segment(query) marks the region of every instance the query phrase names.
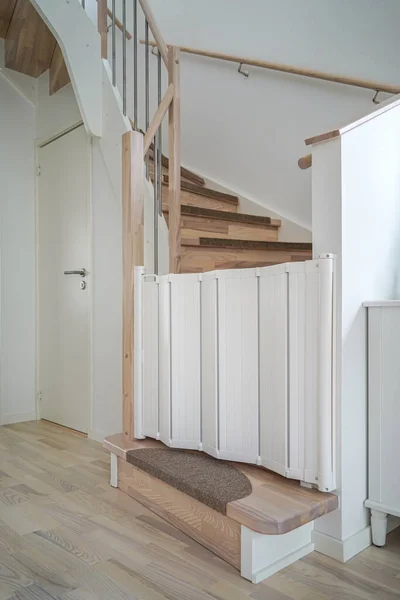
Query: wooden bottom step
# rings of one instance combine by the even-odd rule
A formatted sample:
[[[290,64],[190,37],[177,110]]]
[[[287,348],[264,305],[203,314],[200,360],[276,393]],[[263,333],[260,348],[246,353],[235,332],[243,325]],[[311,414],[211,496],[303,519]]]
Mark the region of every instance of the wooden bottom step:
[[[112,484],[151,510],[241,571],[242,575],[254,582],[258,582],[311,551],[313,547],[311,540],[312,521],[338,508],[338,499],[336,495],[303,488],[296,482],[282,477],[263,468],[232,462],[251,482],[252,492],[249,496],[227,503],[226,516],[125,461],[127,451],[152,447],[167,448],[160,442],[149,440],[128,442],[122,433],[104,439],[104,447],[112,453]]]

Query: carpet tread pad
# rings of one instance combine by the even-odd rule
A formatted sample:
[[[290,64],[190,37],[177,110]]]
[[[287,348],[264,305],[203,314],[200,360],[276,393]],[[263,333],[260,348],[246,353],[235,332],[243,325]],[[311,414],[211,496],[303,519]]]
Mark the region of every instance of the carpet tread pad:
[[[226,515],[226,505],[230,502],[249,496],[252,492],[252,486],[250,481],[242,472],[232,465],[227,464],[202,454],[180,450],[156,448],[148,448],[129,451],[126,456],[127,461],[133,465],[221,513]]]

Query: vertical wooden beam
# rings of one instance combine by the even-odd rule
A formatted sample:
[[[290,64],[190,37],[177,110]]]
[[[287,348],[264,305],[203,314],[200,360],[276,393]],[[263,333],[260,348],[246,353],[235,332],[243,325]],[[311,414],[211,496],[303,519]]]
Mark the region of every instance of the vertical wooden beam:
[[[108,34],[107,27],[107,0],[98,0],[98,30],[100,34],[101,38],[101,58],[107,59],[108,57],[107,38]]]
[[[123,258],[123,363],[123,431],[129,440],[133,440],[133,405],[134,371],[133,353],[134,341],[134,266],[144,266],[144,175],[143,134],[135,131],[124,133],[122,141],[122,180]]]
[[[174,96],[169,109],[169,269],[171,273],[180,273],[181,238],[181,203],[180,199],[181,177],[180,165],[181,161],[180,156],[180,49],[171,45],[168,50],[168,64],[169,84],[174,84]]]

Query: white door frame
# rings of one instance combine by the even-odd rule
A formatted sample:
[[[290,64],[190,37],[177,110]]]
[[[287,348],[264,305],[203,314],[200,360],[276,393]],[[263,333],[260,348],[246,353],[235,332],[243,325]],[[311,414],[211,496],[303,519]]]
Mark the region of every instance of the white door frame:
[[[36,333],[35,348],[35,372],[36,380],[35,384],[36,394],[36,410],[37,420],[40,420],[40,390],[39,367],[40,356],[39,351],[39,337],[40,333],[39,324],[39,273],[38,269],[39,237],[38,225],[39,221],[39,208],[40,178],[39,161],[40,149],[84,125],[83,121],[79,121],[73,125],[50,137],[42,138],[37,138],[35,146],[35,166],[36,170],[35,187],[35,283],[36,287],[35,294],[35,311],[36,315],[35,324]],[[93,430],[93,283],[94,279],[93,268],[93,244],[92,221],[92,191],[93,187],[92,176],[92,141],[90,135],[87,133],[87,148],[89,169],[88,176],[88,185],[89,189],[87,210],[88,218],[88,269],[90,277],[90,285],[88,286],[89,302],[89,368],[90,372],[89,377],[89,417],[88,421],[89,425],[88,437],[90,438]]]

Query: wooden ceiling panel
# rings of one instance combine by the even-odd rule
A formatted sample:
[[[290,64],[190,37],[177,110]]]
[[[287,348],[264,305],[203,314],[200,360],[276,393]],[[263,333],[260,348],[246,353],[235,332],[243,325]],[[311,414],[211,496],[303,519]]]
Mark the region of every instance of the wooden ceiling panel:
[[[51,67],[50,66],[56,44],[56,40],[29,0],[17,0],[15,8],[5,41],[5,63],[6,67],[36,78]]]
[[[70,78],[63,56],[60,46],[57,43],[56,45],[50,67],[50,74],[49,83],[50,87],[49,91],[51,95],[61,89],[70,82]]]
[[[9,26],[15,7],[17,0],[0,0],[0,38],[5,38],[8,30]]]

